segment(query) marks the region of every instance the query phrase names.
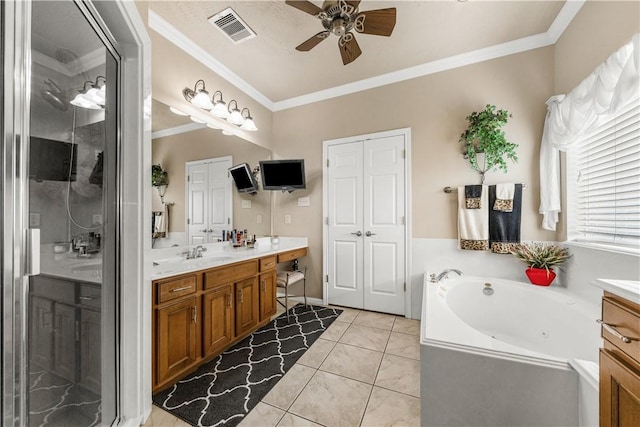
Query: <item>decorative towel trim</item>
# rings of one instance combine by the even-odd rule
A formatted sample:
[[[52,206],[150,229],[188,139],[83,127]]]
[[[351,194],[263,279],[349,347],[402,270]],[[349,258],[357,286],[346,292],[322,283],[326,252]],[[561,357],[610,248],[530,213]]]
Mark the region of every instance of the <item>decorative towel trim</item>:
[[[489,244],[488,240],[470,240],[460,239],[460,248],[464,250],[476,250],[480,251],[480,250],[484,251],[489,250]]]
[[[505,212],[512,212],[513,210],[513,199],[508,200],[500,199],[496,199],[493,208],[493,210]]]
[[[519,245],[519,243],[513,242],[492,242],[491,245],[491,250],[493,253],[506,254],[510,254],[513,249],[517,246]]]
[[[478,196],[478,198],[466,198],[465,201],[465,205],[466,209],[480,209],[481,207],[481,200]]]
[[[481,201],[483,186],[481,185],[465,185],[465,205],[466,209],[482,209]]]

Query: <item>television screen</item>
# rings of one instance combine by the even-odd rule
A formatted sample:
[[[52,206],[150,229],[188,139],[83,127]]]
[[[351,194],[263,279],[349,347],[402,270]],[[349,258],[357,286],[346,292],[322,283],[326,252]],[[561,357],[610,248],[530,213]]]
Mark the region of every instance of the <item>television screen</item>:
[[[29,178],[39,181],[76,181],[77,148],[75,150],[73,144],[69,143],[37,137],[30,137]]]
[[[243,193],[253,193],[257,192],[258,187],[255,179],[248,164],[247,163],[243,163],[234,166],[229,169],[229,171],[235,183],[238,192]]]
[[[296,159],[292,160],[274,160],[260,161],[260,168],[262,179],[262,185],[264,190],[271,190],[292,191],[298,189],[302,189],[306,188],[304,165],[304,159]]]

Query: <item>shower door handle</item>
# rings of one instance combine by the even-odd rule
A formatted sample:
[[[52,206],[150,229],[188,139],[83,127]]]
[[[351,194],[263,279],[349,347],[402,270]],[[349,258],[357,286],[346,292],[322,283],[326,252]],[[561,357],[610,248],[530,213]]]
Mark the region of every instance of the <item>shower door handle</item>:
[[[25,273],[28,276],[35,276],[40,274],[40,229],[26,229],[26,253],[27,255]]]

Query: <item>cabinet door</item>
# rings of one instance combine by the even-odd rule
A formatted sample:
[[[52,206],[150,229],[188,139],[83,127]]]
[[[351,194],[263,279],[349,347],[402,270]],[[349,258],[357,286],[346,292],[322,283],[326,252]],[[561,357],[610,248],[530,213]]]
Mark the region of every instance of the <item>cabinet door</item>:
[[[156,357],[157,379],[159,383],[189,368],[198,358],[197,348],[198,312],[196,297],[191,297],[168,306],[157,309],[156,347]]]
[[[78,325],[76,315],[76,308],[65,304],[54,303],[55,322],[54,323],[54,369],[57,374],[71,381],[76,381],[76,342],[79,337]]]
[[[266,273],[260,274],[259,278],[260,300],[260,320],[261,322],[277,313],[276,286],[276,271],[273,270]]]
[[[617,427],[636,426],[640,425],[640,366],[632,367],[621,361],[607,350],[600,349],[600,427]]]
[[[205,357],[218,353],[230,343],[233,339],[233,284],[226,284],[218,287],[214,290],[203,295],[203,353]]]
[[[251,331],[259,323],[259,296],[256,276],[235,283],[236,298],[235,321],[236,337]]]
[[[101,313],[97,311],[84,308],[80,310],[80,384],[97,393],[101,393],[101,328],[102,324],[101,319]]]
[[[31,302],[31,314],[29,348],[31,362],[44,369],[50,369],[52,365],[53,351],[53,301],[32,295]]]

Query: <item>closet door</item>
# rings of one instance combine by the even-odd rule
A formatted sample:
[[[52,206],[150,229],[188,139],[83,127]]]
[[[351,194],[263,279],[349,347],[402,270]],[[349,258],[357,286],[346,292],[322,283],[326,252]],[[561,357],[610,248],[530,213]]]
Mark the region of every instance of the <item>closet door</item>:
[[[188,233],[188,244],[202,244],[207,243],[208,214],[207,210],[208,206],[208,165],[205,163],[197,163],[195,164],[187,164],[187,180],[188,190],[187,195],[188,217],[187,221]]]
[[[331,145],[327,147],[327,247],[327,260],[328,303],[338,305],[403,315],[405,311],[405,235],[406,231],[405,218],[405,139],[404,134]]]
[[[328,146],[328,165],[326,170],[328,175],[328,261],[329,303],[339,305],[357,308],[364,308],[363,274],[363,218],[363,143],[362,141],[345,144]]]

